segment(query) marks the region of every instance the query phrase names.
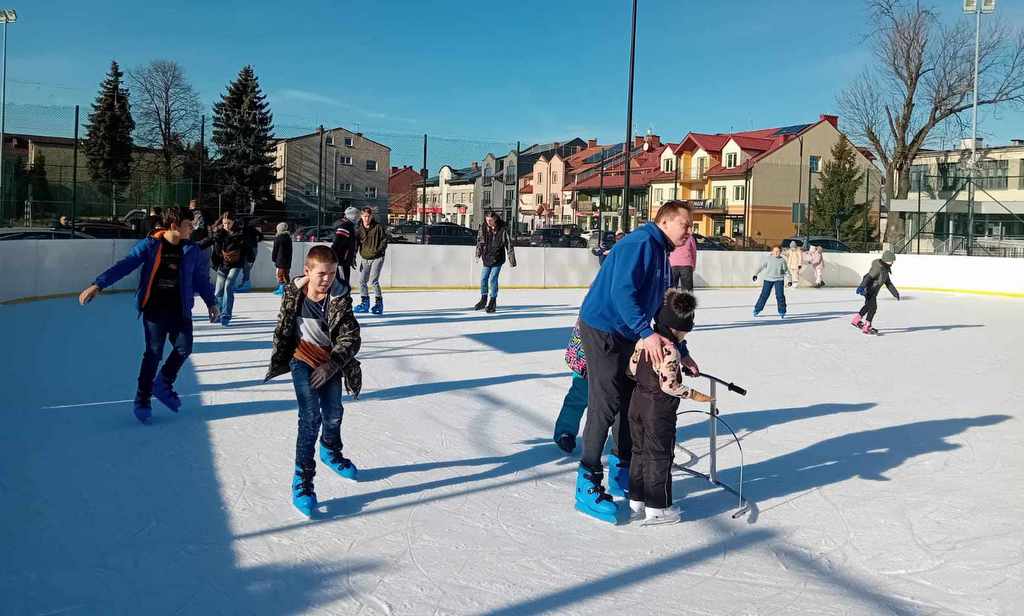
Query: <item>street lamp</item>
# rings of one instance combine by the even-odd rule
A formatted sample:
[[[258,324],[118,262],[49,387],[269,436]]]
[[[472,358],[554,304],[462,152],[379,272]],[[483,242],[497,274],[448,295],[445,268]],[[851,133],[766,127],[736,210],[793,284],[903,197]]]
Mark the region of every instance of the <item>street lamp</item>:
[[[3,195],[3,151],[5,122],[6,100],[6,59],[7,37],[7,25],[16,21],[17,16],[15,10],[11,9],[0,9],[0,21],[4,23],[3,32],[2,85],[0,85],[0,211],[3,211],[4,200]]]
[[[963,4],[964,12],[976,14],[976,41],[974,59],[974,72],[972,118],[971,157],[969,163],[968,202],[968,237],[967,254],[971,255],[973,251],[973,237],[974,231],[973,224],[974,212],[975,178],[977,162],[977,118],[978,96],[978,82],[980,47],[980,21],[982,13],[989,14],[994,12],[996,0],[964,0]]]

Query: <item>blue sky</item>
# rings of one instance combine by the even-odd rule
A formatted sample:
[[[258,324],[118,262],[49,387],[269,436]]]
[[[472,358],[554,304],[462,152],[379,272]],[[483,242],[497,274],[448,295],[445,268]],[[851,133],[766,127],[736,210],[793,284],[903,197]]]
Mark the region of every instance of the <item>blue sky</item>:
[[[88,106],[112,58],[128,68],[159,57],[181,62],[207,105],[215,101],[243,64],[252,63],[270,100],[280,134],[313,131],[319,123],[358,128],[393,147],[393,164],[419,164],[422,133],[446,139],[432,139],[430,168],[447,161],[462,164],[489,151],[574,136],[621,142],[625,129],[629,0],[523,0],[498,4],[394,0],[276,3],[258,1],[96,2],[49,0],[13,4],[20,20],[11,26],[8,50],[8,130],[57,131],[50,123],[66,124],[63,111],[26,105]],[[801,123],[836,111],[835,96],[872,59],[862,40],[868,26],[860,0],[722,1],[639,0],[634,126],[675,142],[689,130],[715,132]],[[1007,108],[997,115],[982,114],[980,133],[997,144],[1024,135],[1024,112]],[[1024,9],[1018,1],[1002,0],[998,18],[1024,24]],[[960,0],[940,0],[951,18],[958,18]]]

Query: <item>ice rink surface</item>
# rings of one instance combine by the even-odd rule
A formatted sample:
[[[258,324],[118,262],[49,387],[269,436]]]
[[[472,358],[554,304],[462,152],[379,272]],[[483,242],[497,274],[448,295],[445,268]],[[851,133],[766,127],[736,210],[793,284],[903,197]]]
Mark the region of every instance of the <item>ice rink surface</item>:
[[[0,307],[6,329],[0,438],[0,614],[734,614],[738,615],[1019,614],[1024,610],[1024,442],[1021,376],[1024,372],[1024,301],[908,291],[899,303],[883,295],[876,323],[883,336],[867,337],[848,325],[859,300],[850,289],[791,290],[789,319],[776,318],[772,299],[762,318],[750,318],[755,290],[699,290],[698,328],[690,335],[690,350],[703,369],[749,388],[746,398],[720,391],[720,410],[741,437],[746,457],[746,491],[756,506],[741,519],[731,519],[735,498],[679,472],[673,488],[686,522],[670,527],[611,526],[585,517],[572,509],[576,456],[567,457],[551,443],[553,422],[570,381],[563,351],[584,290],[503,291],[496,315],[466,309],[478,298],[471,292],[388,293],[386,317],[362,317],[364,388],[360,400],[347,401],[342,433],[346,454],[361,467],[360,482],[347,482],[321,466],[315,484],[322,505],[316,520],[304,520],[289,502],[297,410],[289,376],[263,384],[279,299],[263,292],[239,296],[231,329],[205,323],[197,306],[194,353],[177,382],[185,407],[175,416],[154,401],[154,424],[142,427],[130,414],[143,336],[129,294],[105,295],[85,309],[69,298]],[[678,441],[702,458],[708,452],[705,423],[691,413],[680,418]],[[725,479],[736,482],[739,456],[724,440],[718,459]]]

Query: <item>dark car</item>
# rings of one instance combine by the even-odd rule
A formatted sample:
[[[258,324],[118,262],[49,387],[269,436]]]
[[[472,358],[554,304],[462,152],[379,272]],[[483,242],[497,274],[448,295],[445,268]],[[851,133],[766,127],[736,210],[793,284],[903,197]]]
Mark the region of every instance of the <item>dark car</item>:
[[[0,241],[11,240],[65,239],[94,239],[94,237],[88,234],[76,231],[74,238],[72,238],[71,229],[57,229],[41,227],[19,227],[15,228],[0,228]]]
[[[587,241],[578,234],[578,228],[568,227],[548,227],[534,230],[530,237],[529,245],[533,247],[550,247],[583,248],[587,247]]]
[[[415,243],[420,244],[447,245],[476,245],[477,233],[468,228],[451,223],[440,223],[423,226],[415,231]]]
[[[693,234],[696,244],[697,250],[701,250],[724,251],[729,250],[724,245],[707,237],[697,234]]]
[[[321,225],[319,229],[315,226],[299,227],[292,236],[294,241],[307,242],[333,242],[335,235],[335,227],[330,225]]]
[[[783,240],[780,244],[781,248],[785,249],[789,248],[791,244],[795,243],[805,250],[810,246],[819,246],[826,252],[841,252],[848,253],[853,251],[843,242],[826,236],[797,236]]]
[[[406,243],[414,241],[418,230],[424,226],[420,221],[412,220],[404,220],[392,225],[388,230],[391,242],[400,243]]]
[[[84,233],[95,238],[104,239],[128,239],[141,237],[141,233],[128,224],[113,222],[82,220],[75,223],[76,235],[79,233]],[[65,227],[59,230],[66,230]]]

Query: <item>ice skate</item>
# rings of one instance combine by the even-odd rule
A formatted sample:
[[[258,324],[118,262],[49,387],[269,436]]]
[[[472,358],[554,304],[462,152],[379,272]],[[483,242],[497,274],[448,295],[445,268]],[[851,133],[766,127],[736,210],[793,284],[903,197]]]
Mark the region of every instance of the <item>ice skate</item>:
[[[608,491],[612,496],[623,497],[627,495],[629,490],[629,463],[621,461],[617,455],[610,454],[608,458],[609,476],[609,482]]]
[[[367,296],[361,296],[361,303],[357,305],[353,308],[353,312],[358,314],[361,313],[367,313],[370,308],[370,298]]]
[[[177,393],[173,390],[172,386],[163,375],[158,375],[154,381],[153,386],[153,396],[155,397],[171,411],[177,413],[181,407],[181,400]]]
[[[647,507],[642,525],[647,526],[668,525],[680,523],[682,512],[677,506],[672,505],[667,508],[661,509]]]
[[[575,507],[577,511],[600,520],[614,524],[618,522],[618,510],[612,498],[606,494],[601,483],[603,476],[602,472],[593,472],[581,465],[578,470],[576,482]]]
[[[373,315],[382,315],[384,311],[384,306],[382,297],[377,297],[374,304],[370,311]]]
[[[144,424],[148,424],[152,415],[151,403],[147,401],[137,401],[134,402],[133,412],[138,421]]]
[[[292,504],[302,513],[307,517],[312,517],[317,505],[317,498],[314,491],[313,480],[315,473],[313,469],[305,470],[296,466],[292,482]]]
[[[331,450],[320,444],[320,458],[322,462],[333,470],[342,477],[351,480],[356,480],[358,472],[358,468],[347,458],[343,456],[340,450]]]

